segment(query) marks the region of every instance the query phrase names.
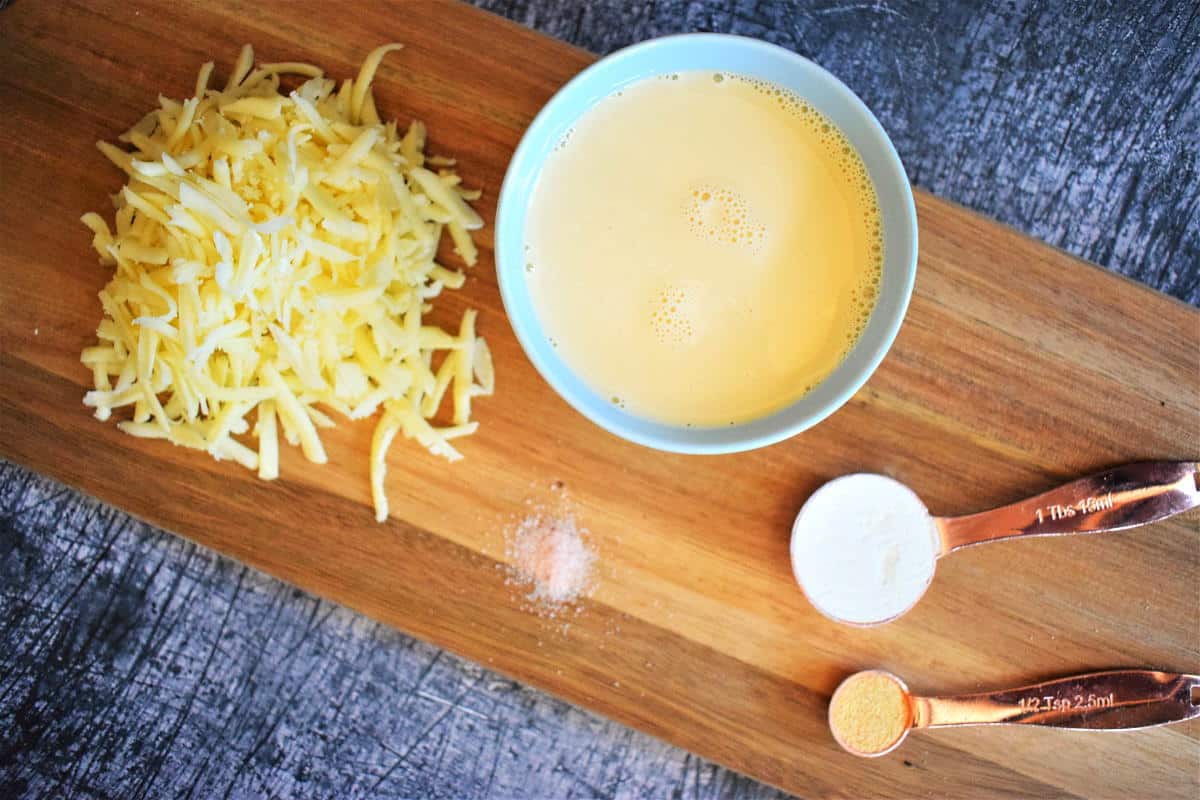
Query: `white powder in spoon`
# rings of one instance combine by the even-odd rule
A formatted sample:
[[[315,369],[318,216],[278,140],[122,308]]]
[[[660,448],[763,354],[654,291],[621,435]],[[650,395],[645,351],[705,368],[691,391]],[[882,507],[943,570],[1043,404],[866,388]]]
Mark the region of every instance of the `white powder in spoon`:
[[[909,610],[919,600],[932,580],[940,541],[933,519],[919,497],[910,488],[888,477],[871,474],[853,474],[828,482],[809,498],[797,516],[792,533],[791,552],[794,575],[811,603],[822,613],[838,621],[867,626],[888,621]]]

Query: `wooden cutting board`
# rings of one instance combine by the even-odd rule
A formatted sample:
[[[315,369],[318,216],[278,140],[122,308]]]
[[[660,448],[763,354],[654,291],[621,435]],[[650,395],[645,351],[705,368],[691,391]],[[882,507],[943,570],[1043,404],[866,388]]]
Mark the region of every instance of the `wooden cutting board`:
[[[308,60],[350,77],[369,48],[391,40],[407,45],[382,66],[374,90],[384,116],[427,121],[433,151],[457,155],[466,182],[486,189],[479,210],[490,221],[506,164],[531,116],[592,56],[467,7],[448,4],[165,4],[125,1],[72,4],[21,2],[0,14],[0,454],[329,599],[753,776],[804,796],[1065,795],[1196,797],[1200,724],[1113,736],[1009,728],[918,733],[889,757],[866,761],[840,753],[825,727],[826,698],[849,671],[876,666],[894,670],[918,692],[965,692],[1093,669],[1128,666],[1200,671],[1196,515],[1128,534],[996,544],[947,558],[923,603],[903,620],[873,631],[838,627],[813,612],[791,580],[787,547],[790,522],[799,505],[822,481],[855,470],[881,471],[905,480],[942,515],[981,510],[1115,462],[1200,456],[1200,313],[923,193],[916,196],[921,230],[920,274],[906,323],[881,369],[842,410],[810,432],[759,452],[719,457],[676,457],[624,443],[586,422],[552,392],[523,357],[502,312],[491,255],[491,226],[477,234],[483,256],[465,290],[440,302],[448,319],[474,306],[497,359],[499,394],[476,405],[481,432],[461,445],[467,460],[450,466],[407,442],[393,446],[389,479],[393,518],[376,526],[369,504],[366,457],[372,425],[346,425],[324,436],[331,464],[314,468],[289,451],[279,483],[264,484],[239,467],[162,444],[133,439],[92,418],[80,401],[90,376],[76,360],[101,318],[96,293],[106,280],[78,217],[105,208],[121,177],[92,147],[97,138],[112,139],[154,105],[158,93],[184,97],[207,58],[227,72],[242,42],[251,42],[264,60]],[[562,481],[600,555],[600,585],[568,627],[532,614],[503,572],[504,531],[529,502],[552,502],[555,481]]]

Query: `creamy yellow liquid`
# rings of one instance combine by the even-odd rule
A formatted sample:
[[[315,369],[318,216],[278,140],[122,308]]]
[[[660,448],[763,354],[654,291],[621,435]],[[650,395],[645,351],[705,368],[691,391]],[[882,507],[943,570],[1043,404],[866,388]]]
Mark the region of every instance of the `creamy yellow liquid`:
[[[763,82],[709,72],[685,72],[644,80],[606,98],[586,113],[547,160],[532,197],[526,231],[528,281],[541,324],[566,363],[592,388],[633,414],[670,425],[724,426],[762,417],[798,399],[839,365],[860,334],[874,306],[881,274],[882,240],[876,195],[859,156],[838,129],[801,99]]]

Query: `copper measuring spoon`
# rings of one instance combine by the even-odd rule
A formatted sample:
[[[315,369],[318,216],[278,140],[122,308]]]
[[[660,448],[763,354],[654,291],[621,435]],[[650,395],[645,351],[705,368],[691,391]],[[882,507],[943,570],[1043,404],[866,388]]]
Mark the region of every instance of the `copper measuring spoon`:
[[[1200,505],[1200,466],[1195,462],[1154,461],[1129,464],[1100,472],[1022,501],[995,509],[965,516],[934,518],[941,541],[939,556],[976,544],[1022,536],[1041,536],[1118,531],[1156,522]]]
[[[901,679],[889,672],[878,670],[855,673],[841,683],[830,701],[829,722],[835,739],[847,752],[864,757],[882,756],[898,747],[912,729],[980,725],[1038,725],[1074,730],[1134,730],[1200,718],[1200,675],[1133,669],[1089,673],[1006,690],[951,696],[913,696]]]
[[[846,475],[822,486],[802,507],[793,526],[792,555],[794,574],[808,598],[820,612],[838,622],[868,627],[890,621],[907,612],[918,602],[932,580],[938,558],[970,546],[1012,538],[1117,531],[1149,524],[1200,506],[1200,476],[1197,462],[1155,461],[1128,464],[1093,474],[1013,504],[966,516],[933,517],[921,500],[902,484],[887,476],[867,474]],[[884,526],[894,538],[883,548],[857,534],[856,526],[865,522],[846,510],[847,502],[886,494],[897,507],[895,517]],[[907,579],[896,583],[886,600],[883,581],[886,569]],[[853,576],[837,576],[836,569],[849,564],[854,570]],[[873,568],[872,561],[887,561],[885,568]],[[812,553],[834,554],[824,561]],[[819,549],[810,544],[816,539],[825,542]]]

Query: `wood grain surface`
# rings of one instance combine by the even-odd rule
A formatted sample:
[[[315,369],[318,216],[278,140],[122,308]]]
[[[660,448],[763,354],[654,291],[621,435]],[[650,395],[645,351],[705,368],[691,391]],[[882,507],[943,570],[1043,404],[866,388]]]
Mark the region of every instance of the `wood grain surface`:
[[[481,433],[463,444],[466,461],[449,467],[408,444],[392,449],[393,519],[373,524],[365,476],[370,427],[345,425],[326,439],[331,464],[316,469],[289,451],[278,483],[262,484],[238,467],[126,436],[92,419],[79,402],[88,377],[76,360],[100,316],[95,294],[106,280],[76,219],[83,211],[103,208],[120,178],[93,150],[94,139],[114,137],[153,104],[157,92],[183,94],[201,62],[250,40],[265,59],[313,59],[335,75],[351,75],[365,52],[384,39],[405,41],[405,54],[381,67],[375,96],[384,114],[429,123],[432,149],[457,155],[465,180],[487,188],[480,209],[489,220],[507,159],[532,115],[591,56],[465,7],[438,4],[419,16],[374,10],[312,24],[278,4],[178,8],[172,38],[151,3],[103,3],[55,9],[28,2],[5,12],[0,59],[5,202],[1,208],[0,453],[329,599],[792,792],[816,797],[980,792],[1038,795],[1121,793],[1192,797],[1196,788],[1197,725],[1118,736],[982,728],[915,735],[895,756],[864,762],[840,753],[824,726],[825,699],[842,676],[864,666],[892,668],[918,692],[949,692],[1018,683],[1101,667],[1144,666],[1196,671],[1198,648],[1195,516],[1126,535],[993,545],[947,558],[923,604],[899,622],[870,632],[838,627],[815,615],[795,589],[787,561],[787,529],[798,505],[822,481],[851,470],[885,471],[912,485],[938,514],[967,512],[1016,498],[1082,472],[1130,459],[1194,457],[1200,448],[1200,314],[1175,301],[1100,271],[928,195],[918,194],[922,246],[916,295],[897,343],[878,373],[836,416],[801,437],[752,454],[707,458],[664,455],[610,438],[570,410],[532,371],[505,323],[490,259],[490,225],[476,238],[485,256],[463,293],[443,304],[449,317],[473,305],[497,358],[499,395],[478,405]],[[547,501],[554,481],[563,481],[599,547],[602,571],[598,592],[568,628],[530,614],[502,572],[504,529],[526,500]]]

